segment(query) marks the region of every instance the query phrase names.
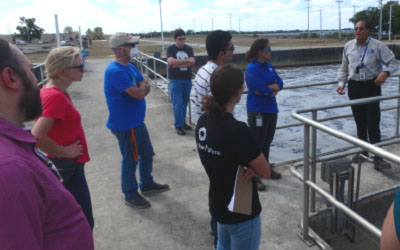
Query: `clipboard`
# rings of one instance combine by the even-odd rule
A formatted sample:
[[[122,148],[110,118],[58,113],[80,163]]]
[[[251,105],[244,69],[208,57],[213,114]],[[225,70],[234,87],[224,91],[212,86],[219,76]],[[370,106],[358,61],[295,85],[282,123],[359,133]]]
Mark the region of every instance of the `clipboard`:
[[[252,214],[252,197],[253,189],[252,180],[249,180],[245,183],[243,180],[243,176],[245,172],[244,168],[243,167],[239,165],[238,168],[235,181],[234,190],[231,200],[228,206],[228,210],[232,212],[239,213],[239,214],[250,215]]]

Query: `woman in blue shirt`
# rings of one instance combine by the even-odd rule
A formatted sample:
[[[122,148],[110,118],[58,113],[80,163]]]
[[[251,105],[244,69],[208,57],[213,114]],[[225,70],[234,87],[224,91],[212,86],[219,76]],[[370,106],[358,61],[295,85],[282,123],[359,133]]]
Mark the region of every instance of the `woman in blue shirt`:
[[[276,96],[283,87],[283,83],[282,80],[276,72],[273,66],[267,62],[271,56],[271,48],[268,39],[260,38],[255,40],[246,54],[247,59],[251,60],[250,64],[247,65],[245,75],[246,84],[249,92],[247,98],[248,124],[255,135],[260,149],[263,153],[267,161],[269,162],[269,157],[270,145],[274,137],[277,121],[277,117],[278,109],[276,100]],[[281,179],[281,174],[271,169],[271,179]],[[258,189],[263,192],[267,187],[258,179]]]

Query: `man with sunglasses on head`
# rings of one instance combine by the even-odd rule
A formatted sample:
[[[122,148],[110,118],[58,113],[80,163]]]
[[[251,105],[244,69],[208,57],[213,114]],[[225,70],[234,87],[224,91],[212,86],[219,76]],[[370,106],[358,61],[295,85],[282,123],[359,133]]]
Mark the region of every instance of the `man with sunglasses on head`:
[[[337,93],[343,96],[345,83],[348,82],[348,95],[350,100],[377,96],[381,96],[381,85],[385,82],[387,78],[397,70],[396,60],[391,50],[383,43],[369,36],[371,32],[370,24],[366,20],[361,20],[356,23],[354,34],[356,38],[350,41],[344,46],[342,64],[338,73],[338,84]],[[358,138],[373,144],[381,141],[381,134],[379,125],[380,121],[380,105],[378,101],[370,104],[354,105],[351,108],[356,124]],[[374,169],[379,170],[391,168],[390,164],[379,157],[375,156],[374,161]],[[363,156],[355,155],[352,159],[353,164],[364,160],[368,153],[364,151]],[[382,70],[382,65],[386,65],[386,69]]]
[[[185,135],[185,130],[191,130],[191,127],[185,123],[187,106],[190,99],[190,95],[192,84],[191,80],[192,76],[191,67],[195,65],[195,60],[192,47],[185,44],[186,37],[185,36],[185,32],[181,29],[176,29],[173,35],[175,43],[169,46],[167,50],[168,76],[170,80],[169,87],[175,123],[174,124],[175,128],[178,135]]]
[[[34,119],[42,114],[42,108],[39,89],[37,85],[37,81],[31,69],[31,64],[19,49],[4,39],[0,39],[0,249],[43,249],[52,250],[65,249],[88,250],[94,249],[93,236],[89,225],[81,208],[68,190],[64,188],[61,182],[51,171],[49,162],[39,153],[35,147],[37,140],[31,133],[23,128],[23,123]]]
[[[153,160],[154,153],[147,128],[144,122],[146,109],[146,103],[145,98],[148,94],[150,90],[150,86],[136,67],[130,63],[131,59],[137,54],[138,50],[136,46],[139,42],[139,37],[124,33],[116,33],[110,37],[110,46],[114,54],[114,60],[110,62],[105,71],[104,89],[109,115],[106,125],[116,137],[118,141],[122,157],[121,172],[121,181],[122,191],[125,196],[125,203],[136,208],[146,208],[150,206],[150,202],[138,193],[139,186],[142,194],[146,195],[152,193],[163,192],[169,190],[169,186],[165,184],[159,184],[154,181],[152,176]],[[138,185],[135,172],[137,164],[139,164],[140,184]]]
[[[204,112],[201,108],[204,95],[211,95],[210,84],[210,77],[213,72],[218,66],[232,61],[232,57],[234,49],[234,45],[232,43],[232,35],[228,32],[220,30],[216,30],[207,35],[206,40],[206,48],[208,56],[208,62],[199,69],[196,75],[194,80],[195,98],[195,107],[198,120]]]

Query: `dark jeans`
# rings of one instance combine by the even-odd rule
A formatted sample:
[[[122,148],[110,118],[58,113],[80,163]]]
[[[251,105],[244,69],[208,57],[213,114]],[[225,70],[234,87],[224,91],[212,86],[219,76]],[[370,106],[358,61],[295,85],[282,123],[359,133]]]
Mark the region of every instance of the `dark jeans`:
[[[213,216],[211,215],[210,225],[212,234],[213,234],[214,239],[213,244],[215,247],[215,248],[217,247],[218,239],[218,235],[217,222]]]
[[[381,141],[381,134],[379,125],[380,123],[380,102],[374,102],[374,103],[359,105],[355,105],[351,106],[352,112],[356,123],[357,131],[357,135],[359,139],[372,143],[377,143]],[[365,82],[361,82],[350,80],[348,87],[348,95],[350,100],[377,96],[381,96],[381,87],[375,85],[373,80]]]
[[[69,182],[65,186],[70,192],[74,197],[77,202],[81,207],[85,215],[92,230],[94,226],[94,221],[92,211],[91,198],[84,171],[84,163],[75,163],[71,161],[66,159],[50,158],[57,167],[58,168],[64,168],[67,166],[73,168],[73,172],[71,178],[70,176]]]
[[[255,136],[256,141],[259,146],[260,151],[263,153],[268,163],[269,163],[269,158],[270,146],[273,140],[276,128],[277,120],[277,114],[260,113],[254,111],[250,111],[246,114],[248,114],[248,124],[250,128],[253,132]],[[258,127],[256,125],[256,117],[259,113],[262,117],[262,126]]]

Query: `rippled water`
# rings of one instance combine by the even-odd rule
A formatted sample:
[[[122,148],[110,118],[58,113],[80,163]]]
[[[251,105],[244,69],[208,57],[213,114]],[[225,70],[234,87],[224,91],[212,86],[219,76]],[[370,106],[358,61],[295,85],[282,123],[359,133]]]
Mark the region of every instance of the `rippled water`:
[[[347,95],[340,96],[336,92],[337,85],[322,86],[305,88],[290,90],[282,90],[277,96],[279,110],[278,119],[278,125],[293,123],[298,122],[290,116],[291,111],[295,109],[306,108],[335,104],[348,101]],[[284,81],[284,86],[301,85],[309,83],[336,81],[339,64],[330,65],[283,68],[277,69],[278,73]],[[303,126],[277,130],[271,148],[270,158],[272,162],[277,162],[300,158],[303,156]],[[329,151],[349,145],[349,144],[324,133],[318,131],[317,140],[317,152],[321,153]],[[394,110],[382,112],[381,125],[382,138],[394,136],[396,115]],[[347,133],[356,137],[356,130],[354,120],[350,118],[324,122],[324,124],[330,127]],[[398,92],[399,78],[389,78],[382,88],[382,95],[390,95]],[[247,118],[246,107],[246,95],[243,95],[241,100],[235,109],[235,117],[239,120],[246,122]],[[318,112],[318,118],[352,113],[349,107],[344,108],[327,110]],[[396,100],[390,100],[381,102],[381,108],[396,105]],[[158,85],[163,91],[167,91],[167,85],[160,83]],[[194,94],[192,89],[191,103],[193,108],[194,100]],[[196,114],[192,111],[193,119],[197,120]]]

